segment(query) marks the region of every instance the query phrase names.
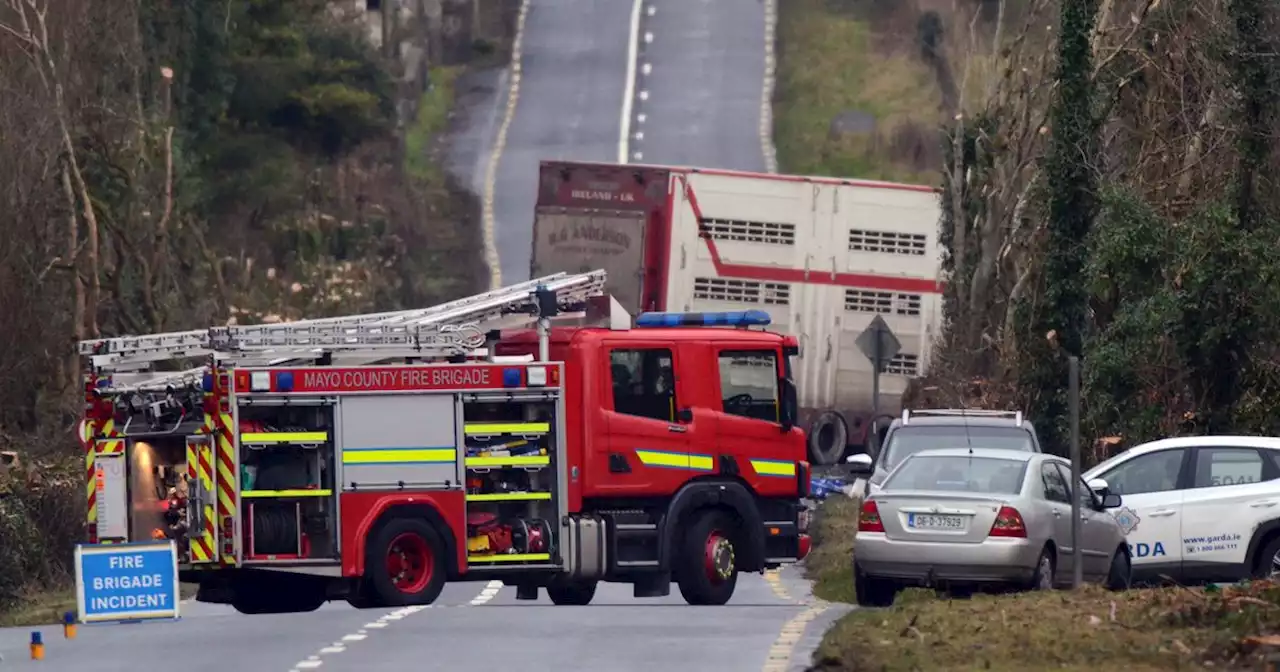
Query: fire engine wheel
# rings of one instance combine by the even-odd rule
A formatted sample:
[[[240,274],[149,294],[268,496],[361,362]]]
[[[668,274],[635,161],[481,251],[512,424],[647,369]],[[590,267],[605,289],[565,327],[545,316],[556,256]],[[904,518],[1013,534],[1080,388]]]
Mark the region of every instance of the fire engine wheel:
[[[555,605],[568,606],[586,606],[592,601],[598,585],[596,581],[554,581],[546,586],[548,596]]]
[[[381,527],[373,537],[366,562],[368,580],[374,597],[381,606],[400,606],[430,604],[440,595],[445,583],[445,558],[439,534],[428,522],[419,519],[393,518]]]
[[[682,596],[690,605],[723,605],[731,598],[736,586],[737,575],[735,550],[731,533],[736,527],[731,517],[719,511],[704,511],[696,515],[687,531],[677,559],[676,578]]]

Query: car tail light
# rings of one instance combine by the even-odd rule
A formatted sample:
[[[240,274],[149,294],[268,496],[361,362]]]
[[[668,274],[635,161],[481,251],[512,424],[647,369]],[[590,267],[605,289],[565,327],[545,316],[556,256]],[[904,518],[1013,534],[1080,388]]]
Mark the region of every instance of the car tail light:
[[[1026,538],[1027,533],[1024,521],[1019,512],[1014,508],[1007,506],[1003,506],[998,512],[988,536],[1003,537]]]
[[[857,532],[885,532],[879,513],[877,504],[873,501],[865,501],[862,505]]]

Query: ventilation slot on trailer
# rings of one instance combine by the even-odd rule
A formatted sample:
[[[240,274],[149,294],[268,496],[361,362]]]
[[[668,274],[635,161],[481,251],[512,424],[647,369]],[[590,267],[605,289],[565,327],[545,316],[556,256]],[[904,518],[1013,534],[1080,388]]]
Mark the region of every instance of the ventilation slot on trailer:
[[[718,219],[708,219],[702,221],[702,227],[713,239],[731,241],[760,243],[776,245],[795,245],[795,224]]]
[[[760,282],[717,278],[695,278],[694,291],[694,299],[735,303],[752,303],[768,305],[789,305],[790,293],[790,286],[785,283]]]
[[[887,364],[884,372],[892,375],[913,376],[917,375],[918,371],[919,359],[918,355],[907,353],[899,353],[892,358]]]
[[[920,256],[925,255],[926,251],[927,239],[925,235],[873,230],[851,229],[849,235],[848,250],[855,251]]]
[[[845,309],[849,311],[880,314],[889,314],[909,316],[918,316],[921,312],[922,295],[918,294],[899,293],[857,289],[848,289],[845,293]]]

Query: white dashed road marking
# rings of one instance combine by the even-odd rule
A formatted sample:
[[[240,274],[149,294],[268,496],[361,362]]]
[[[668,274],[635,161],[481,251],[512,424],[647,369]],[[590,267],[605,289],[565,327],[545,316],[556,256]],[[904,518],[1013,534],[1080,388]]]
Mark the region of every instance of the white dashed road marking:
[[[484,589],[474,598],[470,601],[470,605],[477,606],[487,603],[495,597],[504,585],[501,581],[490,581]]]
[[[294,664],[292,672],[321,668],[325,661],[322,656],[338,654],[346,651],[349,644],[367,639],[367,629],[375,629],[384,628],[392,622],[398,621],[431,607],[431,605],[421,605],[401,608],[383,615],[375,621],[365,624],[363,628],[354,633],[344,635],[341,639],[319,649],[317,655],[312,655]]]
[[[522,49],[525,25],[529,8],[529,0],[522,0],[518,15],[512,50],[510,69],[510,82],[505,113],[491,152],[484,182],[482,205],[482,224],[485,258],[490,270],[490,289],[497,289],[502,285],[500,261],[496,248],[494,207],[497,173],[509,130],[514,118],[519,96],[522,65]]]

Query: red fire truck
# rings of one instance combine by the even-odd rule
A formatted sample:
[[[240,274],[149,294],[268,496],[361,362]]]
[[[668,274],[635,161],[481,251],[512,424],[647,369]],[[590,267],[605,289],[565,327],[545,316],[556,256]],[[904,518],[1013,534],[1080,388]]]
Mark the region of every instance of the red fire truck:
[[[523,599],[535,599],[542,587],[555,604],[587,604],[600,581],[632,583],[636,597],[667,596],[673,581],[690,604],[723,604],[732,596],[738,572],[757,572],[802,559],[808,551],[806,498],[810,480],[789,360],[798,351],[795,339],[750,327],[769,324],[764,313],[643,314],[634,319],[604,292],[605,273],[557,274],[432,308],[268,325],[239,326],[82,342],[81,353],[89,360],[82,437],[86,446],[89,543],[176,539],[182,580],[200,584],[199,600],[231,604],[244,614],[310,611],[335,598],[365,607],[431,603],[447,581],[501,579]]]

